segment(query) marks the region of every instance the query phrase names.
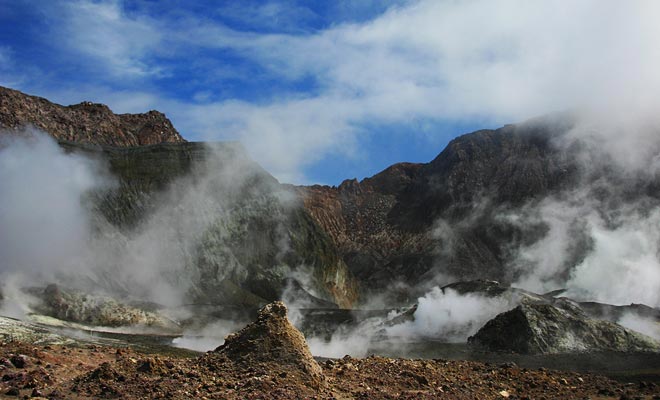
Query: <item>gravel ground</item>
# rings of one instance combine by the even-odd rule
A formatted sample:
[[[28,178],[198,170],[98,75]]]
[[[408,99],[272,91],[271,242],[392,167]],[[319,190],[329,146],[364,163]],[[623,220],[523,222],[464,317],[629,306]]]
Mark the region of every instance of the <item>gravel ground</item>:
[[[0,343],[0,397],[8,398],[90,399],[94,398],[235,399],[289,399],[294,398],[349,399],[353,398],[376,399],[404,398],[415,399],[506,399],[660,399],[660,386],[652,382],[626,384],[595,375],[539,369],[525,369],[512,364],[493,364],[465,361],[396,359],[380,357],[358,359],[349,357],[321,362],[323,381],[315,387],[297,366],[262,357],[256,362],[249,357],[231,358],[221,352],[210,352],[195,358],[147,355],[131,349],[91,345],[80,347],[56,345],[36,345],[19,342]]]

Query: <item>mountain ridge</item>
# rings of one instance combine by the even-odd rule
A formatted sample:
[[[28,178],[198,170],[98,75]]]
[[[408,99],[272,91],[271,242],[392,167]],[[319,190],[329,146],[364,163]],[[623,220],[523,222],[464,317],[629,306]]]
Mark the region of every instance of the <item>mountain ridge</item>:
[[[605,168],[588,167],[580,158],[588,145],[578,139],[568,137],[578,122],[575,113],[563,112],[493,129],[482,130],[458,136],[429,163],[397,163],[364,180],[347,179],[338,186],[297,186],[276,184],[292,192],[302,203],[302,214],[315,232],[311,241],[320,240],[324,253],[341,260],[339,271],[346,268],[345,283],[355,278],[356,287],[349,283],[345,288],[342,305],[354,305],[358,292],[361,301],[385,292],[393,304],[409,304],[435,285],[461,280],[490,279],[510,284],[517,281],[525,271],[515,265],[518,250],[541,241],[551,228],[538,214],[521,223],[506,216],[534,210],[544,199],[570,197],[577,190],[584,191],[593,204],[595,212],[616,217],[621,202],[638,205],[646,210],[660,203],[660,187],[655,180],[621,174],[610,165],[607,156],[598,160]],[[586,225],[577,224],[565,263],[556,271],[558,280],[566,278],[591,249],[593,242],[585,231]],[[186,144],[159,144],[165,153],[176,154],[178,147]],[[153,179],[158,179],[158,160],[154,157],[151,167],[147,161],[141,168],[154,168]]]
[[[86,143],[111,145],[123,147],[164,143],[181,143],[186,141],[174,127],[171,122],[163,113],[153,110],[140,114],[114,114],[109,107],[103,104],[86,101],[74,105],[64,106],[51,102],[45,98],[28,95],[16,90],[0,86],[0,128],[15,130],[32,126],[47,132],[58,140]]]

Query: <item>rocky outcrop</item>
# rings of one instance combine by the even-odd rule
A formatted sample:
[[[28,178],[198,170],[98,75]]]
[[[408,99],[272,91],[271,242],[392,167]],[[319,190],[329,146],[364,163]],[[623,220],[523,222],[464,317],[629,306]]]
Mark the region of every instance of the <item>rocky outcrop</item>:
[[[275,364],[277,369],[282,369],[298,374],[310,385],[317,388],[323,385],[325,380],[322,370],[313,357],[302,333],[295,328],[289,321],[287,317],[287,309],[284,303],[278,301],[267,305],[261,309],[256,320],[239,331],[230,335],[225,339],[225,343],[214,351],[220,355],[226,356],[235,363],[250,365],[254,367],[260,364]]]
[[[488,322],[473,336],[468,339],[469,343],[494,351],[510,351],[523,354],[547,354],[594,351],[660,351],[660,343],[651,338],[627,329],[612,322],[589,318],[577,305],[567,300],[561,300],[551,304],[522,304],[511,310],[501,314]]]
[[[506,216],[519,214],[524,210],[534,210],[545,198],[561,199],[577,190],[590,200],[595,211],[604,215],[616,215],[622,204],[642,204],[638,209],[650,210],[660,205],[660,192],[654,180],[628,175],[624,176],[602,155],[596,157],[603,165],[586,167],[583,159],[589,150],[580,140],[568,137],[578,121],[572,113],[561,113],[491,130],[482,130],[457,137],[431,162],[423,164],[397,164],[363,181],[347,180],[337,187],[315,186],[299,188],[305,198],[305,207],[333,241],[352,272],[363,286],[364,292],[392,292],[392,282],[404,282],[412,288],[405,296],[386,296],[395,303],[410,303],[434,285],[446,283],[448,277],[454,280],[489,279],[511,284],[519,279],[524,268],[510,268],[516,261],[517,249],[535,244],[547,234],[549,227],[541,218],[514,221]],[[591,251],[588,233],[576,225],[571,246],[566,250],[565,265],[556,275],[559,282]]]
[[[180,333],[181,329],[177,324],[155,312],[146,311],[140,308],[124,304],[110,297],[88,294],[73,290],[66,290],[54,284],[50,284],[44,289],[33,289],[29,292],[41,299],[41,303],[34,308],[44,314],[61,320],[93,326],[112,327],[133,326],[137,325],[156,329],[160,332],[173,334]]]
[[[67,106],[55,104],[43,98],[28,95],[8,88],[0,87],[0,128],[8,130],[17,130],[28,127],[33,127],[43,130],[59,140],[85,143],[111,145],[124,147],[162,143],[180,143],[185,141],[164,114],[153,110],[143,114],[114,114],[106,105],[88,102]]]

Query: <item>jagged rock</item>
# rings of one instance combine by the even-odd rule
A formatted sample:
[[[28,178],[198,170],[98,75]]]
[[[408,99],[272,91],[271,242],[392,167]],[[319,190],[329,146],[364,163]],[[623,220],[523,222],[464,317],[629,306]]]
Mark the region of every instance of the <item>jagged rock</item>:
[[[285,301],[291,300],[295,305],[295,307],[302,309],[334,309],[338,308],[337,304],[317,297],[308,292],[301,284],[299,281],[288,277],[285,281]]]
[[[283,302],[277,301],[267,305],[261,309],[255,322],[251,323],[241,330],[227,337],[224,344],[213,351],[226,356],[231,360],[240,364],[249,365],[263,363],[274,363],[290,371],[296,371],[312,385],[318,387],[322,385],[324,381],[322,370],[313,357],[302,333],[291,324],[287,317],[287,309]]]
[[[554,298],[550,296],[538,294],[530,291],[509,286],[496,281],[478,279],[476,280],[455,282],[444,286],[440,289],[444,292],[449,289],[454,291],[461,295],[472,294],[493,298],[497,297],[506,300],[510,305],[527,304],[544,304],[553,302]]]
[[[16,355],[11,356],[10,361],[16,368],[25,368],[28,363],[28,357],[24,355],[20,354]]]
[[[566,138],[578,121],[573,113],[560,113],[493,130],[482,130],[457,137],[431,162],[423,164],[397,164],[372,177],[359,182],[347,181],[338,187],[318,186],[299,188],[306,198],[305,206],[334,242],[364,291],[381,291],[393,282],[404,282],[411,287],[419,287],[439,275],[449,275],[457,280],[490,279],[506,283],[514,282],[520,278],[520,271],[511,268],[513,250],[535,243],[546,235],[549,226],[542,222],[526,222],[523,226],[501,217],[510,213],[519,213],[522,206],[534,207],[542,199],[561,196],[574,190],[592,190],[596,209],[608,213],[621,206],[621,199],[626,204],[642,201],[656,208],[660,202],[657,180],[622,176],[603,158],[603,165],[586,169],[580,159],[585,146],[577,140]],[[588,233],[576,227],[571,246],[567,251],[565,268],[558,272],[558,281],[582,260],[590,248]],[[400,296],[404,303],[424,294],[418,292]],[[398,300],[388,292],[387,298]]]
[[[586,143],[562,141],[578,123],[575,115],[569,111],[491,130],[482,130],[454,138],[435,159],[426,164],[398,163],[369,178],[347,180],[338,186],[283,187],[262,170],[237,192],[249,192],[256,186],[258,193],[231,210],[240,210],[203,234],[205,254],[200,263],[200,282],[192,289],[196,303],[258,306],[281,296],[287,274],[281,270],[299,265],[311,265],[315,288],[322,300],[330,300],[344,308],[356,304],[358,283],[363,297],[387,289],[389,306],[409,305],[429,287],[413,291],[430,283],[440,274],[458,279],[494,279],[505,283],[516,282],[522,272],[510,267],[515,248],[532,245],[547,234],[548,225],[539,221],[520,226],[500,217],[523,206],[533,206],[543,199],[590,187],[597,211],[607,214],[624,204],[642,201],[651,209],[660,203],[660,186],[656,180],[617,174],[607,160],[586,172],[581,157]],[[132,228],[147,215],[153,212],[158,194],[180,177],[199,173],[199,161],[209,157],[204,144],[183,142],[162,114],[115,115],[105,106],[87,102],[66,108],[10,89],[0,88],[0,125],[12,129],[29,123],[42,128],[61,140],[60,144],[69,150],[102,153],[121,182],[118,190],[103,195],[96,208],[115,226]],[[590,249],[588,233],[578,227],[558,279],[581,261]],[[296,192],[304,200],[291,212],[272,199],[283,192]],[[273,262],[282,225],[292,245],[283,262]],[[162,144],[129,149],[82,146],[80,142],[126,146],[149,143]],[[216,296],[225,284],[236,286],[236,299]],[[249,241],[260,244],[258,251],[246,251],[235,244]],[[228,281],[217,272],[227,265],[237,268]],[[227,223],[232,229],[227,239],[217,232]],[[405,283],[398,293],[390,286],[397,282]],[[441,221],[452,231],[444,236]]]
[[[511,310],[501,314],[489,321],[473,336],[467,340],[471,344],[481,346],[493,351],[511,351],[523,354],[545,354],[596,351],[660,351],[660,343],[649,337],[630,330],[611,322],[589,318],[576,304],[562,298],[554,304],[522,304]]]
[[[462,281],[456,282],[446,285],[441,288],[443,292],[449,288],[462,295],[467,294],[478,294],[490,297],[496,297],[501,296],[513,289],[507,285],[503,285],[496,281],[484,280],[478,279],[480,280]]]
[[[0,317],[0,341],[9,342],[20,341],[28,343],[47,344],[73,344],[75,340],[56,334],[37,324],[22,321],[11,318],[4,317]],[[7,366],[2,359],[0,365]],[[6,360],[8,364],[10,360]],[[10,363],[9,365],[14,365]]]
[[[106,105],[89,102],[83,102],[77,105],[63,106],[52,103],[43,98],[28,95],[8,88],[0,87],[0,128],[15,130],[31,126],[41,129],[59,140],[83,143],[101,144],[117,146],[133,146],[163,143],[180,143],[185,141],[164,114],[153,110],[143,114],[114,114]]]

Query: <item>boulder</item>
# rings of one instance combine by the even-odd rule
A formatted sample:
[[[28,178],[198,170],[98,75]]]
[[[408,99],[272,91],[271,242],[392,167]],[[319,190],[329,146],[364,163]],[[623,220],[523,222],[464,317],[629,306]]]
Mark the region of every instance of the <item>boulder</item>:
[[[660,343],[651,338],[611,322],[590,318],[577,304],[565,299],[560,299],[551,304],[522,304],[511,310],[500,314],[488,322],[473,336],[468,339],[469,344],[480,346],[492,351],[510,351],[523,354],[547,354],[598,351],[660,351]]]

